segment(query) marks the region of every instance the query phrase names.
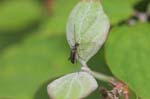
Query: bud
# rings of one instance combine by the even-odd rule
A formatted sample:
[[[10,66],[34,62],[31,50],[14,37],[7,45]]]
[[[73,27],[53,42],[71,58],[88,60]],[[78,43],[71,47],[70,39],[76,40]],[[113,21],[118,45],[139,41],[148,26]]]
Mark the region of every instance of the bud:
[[[80,61],[82,61],[87,62],[90,58],[96,54],[103,44],[107,36],[109,29],[110,26],[108,17],[107,16],[104,12],[101,3],[100,4],[99,0],[81,0],[75,7],[71,13],[68,20],[67,27],[67,39],[69,44],[71,48],[76,45],[74,44],[76,43],[80,44],[79,45],[77,49],[76,58]]]

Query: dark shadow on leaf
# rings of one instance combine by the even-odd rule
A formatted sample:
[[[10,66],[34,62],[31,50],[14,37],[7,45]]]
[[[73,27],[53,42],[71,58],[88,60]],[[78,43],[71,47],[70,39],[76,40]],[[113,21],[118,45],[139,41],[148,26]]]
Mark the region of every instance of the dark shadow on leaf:
[[[47,85],[55,79],[51,79],[53,80],[50,80],[44,83],[44,84],[40,86],[34,95],[33,99],[50,99],[47,92]]]
[[[136,4],[135,3],[134,9],[137,11],[142,12],[146,12],[150,3],[150,0],[141,0],[141,1]]]
[[[3,50],[6,50],[4,49],[8,47],[9,46],[17,43],[21,43],[21,41],[25,39],[27,37],[32,33],[34,33],[34,31],[35,31],[39,28],[41,21],[36,21],[38,22],[33,22],[35,23],[30,26],[18,31],[14,31],[13,33],[13,31],[9,32],[4,31],[0,31],[0,54],[1,52],[2,54]]]
[[[89,66],[92,70],[97,70],[95,71],[100,72],[108,75],[112,75],[112,74],[109,68],[106,63],[105,58],[104,51],[104,47],[102,47],[96,55],[88,62]]]

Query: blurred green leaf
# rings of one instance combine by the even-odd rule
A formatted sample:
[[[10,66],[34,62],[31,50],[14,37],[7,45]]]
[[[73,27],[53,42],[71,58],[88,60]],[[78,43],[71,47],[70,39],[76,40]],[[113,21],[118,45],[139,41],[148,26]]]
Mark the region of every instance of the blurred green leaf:
[[[115,24],[119,22],[127,19],[131,16],[133,15],[133,8],[134,4],[138,2],[140,0],[122,0],[124,1],[120,0],[101,0],[102,4],[103,4],[104,10],[108,15],[110,19],[111,24]]]
[[[4,53],[0,55],[0,98],[5,97],[3,98],[8,97],[18,99],[33,99],[34,95],[38,89],[43,83],[47,82],[48,79],[52,79],[53,77],[57,77],[63,74],[65,74],[69,72],[77,70],[78,66],[72,66],[68,60],[69,51],[65,40],[65,36],[60,36],[44,37],[38,36],[32,35],[34,36],[31,36],[27,39],[17,44],[7,48],[8,49],[4,51]]]
[[[25,29],[29,27],[31,27],[39,22],[40,17],[41,19],[42,12],[41,14],[42,8],[38,3],[29,1],[8,1],[10,2],[5,2],[1,4],[0,9],[0,32],[2,33],[9,32],[14,33],[14,31],[19,31]]]
[[[149,62],[150,56],[150,48],[149,44],[150,40],[150,35],[149,30],[150,24],[139,23],[139,24],[130,27],[128,26],[123,26],[114,28],[111,32],[105,47],[106,51],[106,58],[107,62],[113,73],[113,74],[121,80],[122,80],[129,85],[129,86],[136,94],[144,99],[149,99],[150,95],[149,93],[150,89],[149,83],[150,81],[150,76],[149,78],[150,72],[150,60]]]
[[[51,33],[60,34],[64,33],[66,30],[66,23],[68,19],[68,17],[71,11],[77,2],[79,0],[67,0],[67,3],[66,0],[54,0],[53,3],[54,1],[53,5],[53,9],[51,17],[48,18],[44,23],[42,27],[42,30],[45,30],[42,32],[45,32],[47,34]]]

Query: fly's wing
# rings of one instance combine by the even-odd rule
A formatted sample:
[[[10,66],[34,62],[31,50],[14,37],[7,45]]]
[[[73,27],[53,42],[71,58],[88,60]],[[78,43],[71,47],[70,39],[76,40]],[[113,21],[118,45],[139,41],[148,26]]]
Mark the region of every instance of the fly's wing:
[[[95,42],[91,42],[87,43],[83,43],[79,44],[78,48],[77,49],[77,58],[78,60],[82,60],[86,62],[93,56],[96,54],[101,46],[102,45],[97,45],[97,43]]]

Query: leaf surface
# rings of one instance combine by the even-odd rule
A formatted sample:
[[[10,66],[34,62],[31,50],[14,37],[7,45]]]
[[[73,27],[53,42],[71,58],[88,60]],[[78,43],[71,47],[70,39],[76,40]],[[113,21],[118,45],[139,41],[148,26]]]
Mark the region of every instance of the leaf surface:
[[[69,17],[67,25],[67,34],[66,32],[68,42],[71,48],[76,45],[74,44],[77,43],[79,44],[77,54],[78,57],[77,57],[79,61],[83,61],[87,62],[90,58],[96,54],[103,44],[107,36],[110,25],[109,22],[107,15],[104,12],[101,3],[96,0],[90,0],[92,1],[87,0],[83,0],[79,2],[72,11]],[[85,47],[86,45],[86,49]],[[85,50],[82,50],[83,49]]]
[[[136,94],[144,99],[149,99],[150,95],[149,93],[150,89],[149,82],[150,84],[150,60],[149,62],[150,56],[150,48],[149,44],[150,40],[150,28],[149,30],[150,24],[139,23],[137,25],[129,27],[130,26],[125,26],[117,27],[112,30],[110,34],[107,42],[105,47],[106,55],[106,60],[114,75],[129,85],[129,86]]]
[[[133,10],[134,12],[133,6],[141,0],[123,0],[125,1],[119,0],[101,0],[102,4],[104,8],[104,10],[108,15],[110,19],[111,24],[116,24],[127,19],[131,16],[133,15]]]
[[[98,86],[96,80],[89,74],[85,72],[75,72],[77,73],[68,74],[58,79],[57,79],[48,85],[48,92],[51,98],[52,97],[54,99],[79,99],[83,98],[88,95],[95,90]]]

